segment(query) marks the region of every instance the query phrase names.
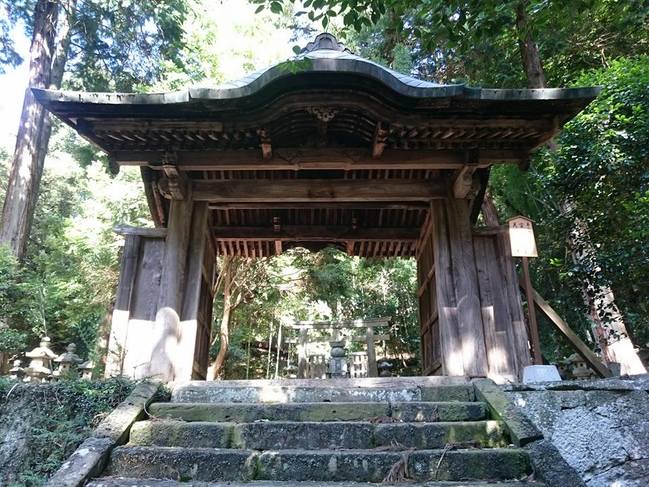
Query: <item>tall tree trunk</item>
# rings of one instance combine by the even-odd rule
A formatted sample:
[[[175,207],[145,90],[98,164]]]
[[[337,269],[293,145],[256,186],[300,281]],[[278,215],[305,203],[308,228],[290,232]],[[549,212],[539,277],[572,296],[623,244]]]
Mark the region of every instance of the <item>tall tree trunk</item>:
[[[587,316],[590,320],[593,337],[600,347],[603,360],[607,363],[620,363],[620,374],[644,374],[646,370],[634,348],[622,314],[617,306],[612,288],[608,285],[602,283],[598,276],[600,269],[595,248],[590,238],[586,223],[577,216],[571,214],[574,206],[568,197],[561,203],[561,210],[567,213],[574,223],[568,238],[573,261],[586,271],[587,276],[583,283],[582,294],[588,309]]]
[[[518,3],[516,10],[516,28],[518,35],[518,41],[522,62],[528,82],[528,88],[544,88],[546,84],[545,76],[540,57],[537,44],[534,39],[529,22],[527,11],[528,1],[523,0]]]
[[[59,15],[57,30],[56,43],[53,50],[54,54],[52,62],[49,89],[60,89],[61,87],[66,65],[68,59],[71,40],[71,27],[75,20],[77,0],[70,0],[64,4],[63,16]],[[31,228],[36,206],[40,191],[40,185],[52,130],[52,115],[46,112],[43,117],[43,121],[38,140],[36,159],[37,159],[36,170],[37,171],[34,175],[34,184],[33,197],[29,199],[27,230],[27,237]]]
[[[484,220],[486,226],[491,227],[496,227],[500,225],[497,209],[494,204],[489,189],[485,193],[482,204],[481,209]]]
[[[97,338],[94,349],[94,356],[95,366],[99,377],[102,377],[105,369],[109,343],[112,319],[114,308],[114,302],[109,304],[109,305],[105,315],[98,327]]]
[[[622,374],[639,374],[647,372],[633,347],[622,315],[615,303],[613,290],[608,285],[599,284],[596,273],[599,268],[595,248],[591,240],[586,223],[576,215],[571,215],[573,206],[568,196],[560,205],[562,211],[573,219],[572,230],[568,239],[572,254],[573,261],[586,269],[590,268],[592,272],[585,282],[582,290],[585,303],[588,308],[588,316],[591,322],[593,333],[602,350],[602,358],[607,362],[620,362]],[[516,25],[522,62],[530,88],[546,88],[546,82],[537,44],[534,39],[529,23],[527,11],[527,0],[523,0],[517,4],[516,17]]]
[[[31,87],[44,88],[49,87],[52,64],[52,52],[54,43],[59,6],[58,2],[47,0],[37,0],[34,17],[34,31],[30,51],[30,67],[28,85],[25,93],[20,121],[0,226],[0,244],[6,244],[14,255],[19,259],[23,257],[30,228],[31,219],[30,212],[34,209],[42,170],[39,166],[38,150],[41,140],[45,110],[35,99],[31,91]]]
[[[208,380],[213,380],[220,379],[223,375],[225,363],[229,352],[229,333],[232,309],[233,309],[233,303],[231,290],[232,286],[232,278],[231,266],[223,269],[225,273],[223,278],[224,280],[223,295],[224,297],[223,312],[220,325],[220,343],[219,350],[211,368],[210,368]]]

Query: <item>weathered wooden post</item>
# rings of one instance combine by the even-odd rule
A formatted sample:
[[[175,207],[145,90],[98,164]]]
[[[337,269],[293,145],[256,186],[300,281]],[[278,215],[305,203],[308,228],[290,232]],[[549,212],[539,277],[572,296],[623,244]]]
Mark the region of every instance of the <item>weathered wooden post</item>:
[[[467,200],[450,198],[432,201],[431,206],[436,285],[443,370],[446,375],[486,376],[488,372],[488,365],[482,321],[478,285],[468,204]]]
[[[302,379],[306,378],[307,362],[307,347],[308,329],[306,326],[302,326],[299,328],[298,349],[298,378]]]
[[[378,377],[378,371],[376,359],[375,344],[374,330],[373,326],[370,325],[366,327],[366,342],[368,362],[368,377]]]

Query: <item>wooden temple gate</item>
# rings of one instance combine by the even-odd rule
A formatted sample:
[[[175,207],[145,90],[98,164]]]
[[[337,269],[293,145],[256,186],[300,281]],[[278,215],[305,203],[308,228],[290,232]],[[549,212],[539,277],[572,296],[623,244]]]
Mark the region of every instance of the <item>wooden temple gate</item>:
[[[517,281],[506,235],[497,229],[476,229],[475,225],[492,165],[504,163],[525,165],[531,151],[556,134],[560,127],[596,96],[596,89],[490,90],[457,85],[440,85],[399,74],[350,53],[329,34],[322,34],[306,47],[295,70],[283,63],[216,88],[192,88],[174,93],[148,94],[87,93],[34,90],[35,96],[46,108],[108,154],[113,167],[140,165],[155,229],[121,228],[126,239],[106,373],[177,380],[206,377],[216,256],[268,257],[296,246],[317,250],[332,244],[351,255],[374,258],[417,258],[424,374],[518,377],[530,358]]]

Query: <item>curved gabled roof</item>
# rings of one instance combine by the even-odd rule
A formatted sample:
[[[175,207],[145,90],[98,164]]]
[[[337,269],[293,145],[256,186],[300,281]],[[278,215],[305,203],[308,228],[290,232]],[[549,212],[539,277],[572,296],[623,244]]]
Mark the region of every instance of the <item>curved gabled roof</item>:
[[[400,95],[413,98],[439,98],[446,97],[495,101],[574,100],[582,99],[587,102],[598,94],[599,88],[518,89],[487,89],[472,87],[462,84],[438,84],[405,75],[353,54],[346,49],[330,34],[320,34],[301,54],[292,59],[252,73],[242,78],[213,87],[193,87],[173,92],[155,93],[100,93],[34,89],[35,97],[48,108],[60,103],[121,105],[160,105],[186,103],[194,101],[206,101],[231,100],[248,97],[256,94],[275,81],[293,75],[312,73],[342,73],[368,78],[380,83]]]

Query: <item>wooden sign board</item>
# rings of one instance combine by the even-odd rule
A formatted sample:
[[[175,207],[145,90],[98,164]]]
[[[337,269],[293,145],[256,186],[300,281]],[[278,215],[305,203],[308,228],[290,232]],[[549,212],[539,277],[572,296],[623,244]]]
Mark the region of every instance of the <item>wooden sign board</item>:
[[[528,218],[521,216],[517,216],[508,220],[509,232],[512,256],[517,257],[538,257],[533,228],[533,222]]]

